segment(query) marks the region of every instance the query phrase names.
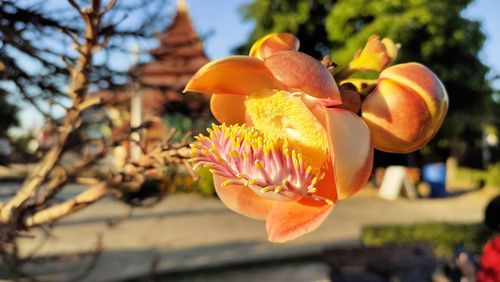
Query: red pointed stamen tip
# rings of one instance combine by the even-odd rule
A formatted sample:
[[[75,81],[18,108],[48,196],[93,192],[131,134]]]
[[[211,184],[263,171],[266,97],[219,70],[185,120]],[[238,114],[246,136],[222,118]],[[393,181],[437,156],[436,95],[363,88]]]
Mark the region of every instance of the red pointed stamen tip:
[[[307,94],[304,94],[304,100],[305,98],[307,104],[311,105],[315,105],[315,107],[320,107],[322,106],[327,108],[331,108],[338,107],[342,105],[342,101],[338,99],[328,98],[318,98],[311,96]]]
[[[338,107],[343,104],[342,103],[342,102],[337,101],[339,100],[327,99],[322,99],[322,104],[327,108],[331,108]]]
[[[234,125],[228,126],[224,125],[213,125],[208,131],[210,136],[198,135],[195,142],[191,144],[193,159],[195,163],[195,168],[202,165],[209,167],[212,173],[227,178],[222,184],[222,188],[232,185],[243,185],[247,186],[260,196],[279,201],[293,201],[305,196],[319,201],[331,203],[330,199],[314,194],[318,191],[315,186],[324,176],[320,169],[314,168],[307,164],[301,153],[291,148],[288,141],[284,139],[271,140],[265,137],[263,133],[256,129],[245,125]]]

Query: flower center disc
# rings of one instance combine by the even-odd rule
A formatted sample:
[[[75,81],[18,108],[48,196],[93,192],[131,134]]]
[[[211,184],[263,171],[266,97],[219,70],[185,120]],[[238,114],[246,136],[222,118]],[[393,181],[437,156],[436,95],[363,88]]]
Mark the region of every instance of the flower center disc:
[[[273,91],[275,92],[255,93],[249,96],[245,102],[246,111],[251,119],[253,126],[262,132],[267,138],[272,139],[282,138],[289,140],[291,147],[298,149],[312,166],[320,168],[325,162],[328,155],[328,141],[326,135],[326,131],[302,101],[299,93],[292,93],[285,91]]]

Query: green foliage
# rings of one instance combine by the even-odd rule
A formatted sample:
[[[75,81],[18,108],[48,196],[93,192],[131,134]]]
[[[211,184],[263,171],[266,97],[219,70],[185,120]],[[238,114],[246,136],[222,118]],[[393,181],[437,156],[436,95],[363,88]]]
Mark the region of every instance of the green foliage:
[[[190,193],[194,192],[199,194],[205,197],[209,197],[214,196],[215,192],[215,188],[213,182],[213,175],[208,168],[200,167],[197,173],[198,179],[195,181],[192,175],[191,175],[185,171],[177,171],[176,175],[172,179],[169,184],[169,189],[176,192],[181,193]]]
[[[472,169],[463,167],[459,167],[456,171],[456,180],[463,182],[474,183],[476,183],[487,178],[487,171],[478,169]]]
[[[8,102],[6,98],[6,94],[0,87],[0,120],[2,125],[0,129],[0,137],[5,137],[9,128],[13,126],[17,126],[18,124],[18,120],[16,115],[18,111],[18,109],[16,106],[9,103]]]
[[[492,121],[494,107],[499,105],[492,101],[493,91],[485,76],[489,70],[478,58],[478,53],[482,48],[485,38],[480,29],[480,23],[463,17],[462,13],[472,0],[345,0],[300,0],[284,1],[257,0],[241,9],[244,17],[255,21],[255,27],[247,43],[236,50],[239,53],[245,53],[254,41],[269,32],[292,32],[302,41],[300,50],[317,58],[330,53],[336,64],[345,65],[351,60],[355,50],[362,48],[371,34],[377,34],[383,37],[389,37],[402,44],[398,62],[416,61],[425,64],[439,76],[445,85],[450,97],[449,112],[442,129],[428,151],[431,155],[459,147],[466,147],[466,153],[475,154],[480,144],[482,125]]]
[[[500,188],[500,162],[497,163],[492,165],[491,164],[488,168],[488,174],[486,180],[486,184]]]
[[[200,118],[196,119],[180,114],[170,114],[163,117],[166,123],[175,128],[177,128],[173,140],[175,141],[179,141],[189,132],[196,134],[201,132],[205,132],[206,128],[208,128],[213,121],[212,119],[206,119]]]
[[[466,249],[476,254],[480,254],[484,245],[490,237],[491,233],[484,224],[476,223],[478,224],[438,223],[423,223],[419,224],[394,226],[389,225],[383,226],[370,226],[363,228],[361,238],[364,245],[369,246],[378,246],[389,243],[403,243],[423,241],[430,242],[433,247],[435,252],[438,257],[449,257],[453,255],[453,249],[459,245],[465,245]]]
[[[328,0],[305,0],[276,1],[264,0],[257,0],[247,6],[243,7],[241,11],[245,19],[255,21],[255,28],[246,44],[236,49],[237,53],[244,54],[248,52],[252,43],[269,32],[282,32],[284,31],[293,33],[301,39],[301,50],[313,56],[318,58],[326,54],[327,50],[331,47],[325,27],[325,20],[328,15],[334,1]]]
[[[485,183],[485,185],[495,187],[500,189],[500,162],[496,162],[498,163],[488,166],[487,170],[472,169],[461,167],[457,168],[456,175],[456,179],[460,181],[466,181],[472,183],[477,183],[481,181]]]
[[[182,173],[178,176],[176,178],[173,185],[176,187],[176,191],[185,192],[195,192],[207,197],[213,196],[215,194],[215,190],[213,182],[213,176],[209,169],[204,167],[200,167],[197,172],[198,180],[194,181],[193,180],[192,176],[186,173]],[[175,141],[179,141],[189,132],[193,133],[191,137],[201,132],[206,132],[206,130],[214,120],[210,118],[196,118],[190,117],[180,114],[170,114],[164,116],[164,120],[171,126],[177,128],[173,140]]]
[[[195,190],[200,194],[207,197],[213,196],[215,194],[215,190],[213,180],[213,175],[209,170],[209,169],[204,167],[200,167],[197,174],[199,178],[195,183]]]
[[[10,139],[11,143],[18,148],[19,148],[24,151],[26,151],[28,150],[28,146],[31,141],[36,138],[36,137],[33,132],[27,132],[25,133],[20,135],[12,136]]]

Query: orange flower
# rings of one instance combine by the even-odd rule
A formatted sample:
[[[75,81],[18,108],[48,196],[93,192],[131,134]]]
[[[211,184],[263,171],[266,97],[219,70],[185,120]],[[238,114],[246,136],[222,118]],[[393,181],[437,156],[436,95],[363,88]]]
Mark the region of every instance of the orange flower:
[[[331,74],[320,62],[305,54],[297,51],[299,42],[292,34],[272,34],[256,42],[252,48],[251,56],[233,56],[211,62],[199,70],[188,83],[185,90],[211,94],[211,110],[218,121],[225,124],[219,126],[215,125],[209,131],[209,136],[200,135],[192,145],[195,165],[206,165],[211,168],[217,193],[223,202],[232,210],[253,218],[266,220],[268,239],[274,242],[282,242],[294,239],[317,228],[325,219],[338,199],[348,198],[362,188],[370,175],[373,157],[373,148],[368,127],[360,116],[339,107],[342,102],[339,90]]]
[[[365,98],[359,95],[355,84],[343,85],[340,92],[331,73],[318,61],[298,50],[299,42],[293,35],[276,33],[258,40],[251,49],[250,56],[233,56],[211,62],[200,69],[189,82],[185,90],[213,94],[210,105],[213,114],[222,125],[213,125],[208,136],[199,135],[191,146],[195,164],[209,166],[213,175],[217,194],[230,209],[253,218],[266,220],[268,239],[274,242],[282,242],[294,239],[317,228],[326,218],[337,201],[350,197],[364,186],[370,174],[373,160],[373,147],[386,151],[401,153],[414,151],[425,145],[438,130],[447,112],[448,96],[440,80],[425,66],[415,63],[400,64],[385,69],[395,57],[398,46],[388,39],[380,41],[377,36],[371,37],[365,48],[342,73],[346,79],[357,70],[383,70],[372,92]]]

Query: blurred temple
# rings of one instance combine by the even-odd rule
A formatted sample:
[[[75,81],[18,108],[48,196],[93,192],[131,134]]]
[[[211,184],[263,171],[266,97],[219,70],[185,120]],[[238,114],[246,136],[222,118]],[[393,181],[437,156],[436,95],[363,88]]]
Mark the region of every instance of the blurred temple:
[[[141,89],[143,93],[146,110],[160,114],[165,113],[169,114],[178,113],[190,116],[194,116],[208,112],[206,105],[208,98],[207,96],[199,96],[181,95],[181,92],[189,80],[198,69],[209,61],[204,52],[202,44],[193,27],[186,6],[183,1],[179,1],[177,8],[177,13],[172,23],[160,37],[160,46],[150,51],[155,61],[141,65],[135,69]]]
[[[210,95],[199,95],[183,94],[182,91],[189,80],[198,69],[209,61],[203,50],[203,45],[192,25],[185,1],[180,0],[177,5],[177,10],[172,22],[159,37],[159,46],[149,51],[153,59],[152,62],[137,65],[131,68],[132,82],[110,89],[99,90],[91,95],[100,96],[105,102],[106,107],[104,112],[98,110],[93,112],[85,119],[91,123],[102,119],[104,115],[112,125],[113,132],[107,132],[116,136],[129,134],[131,128],[145,123],[148,128],[143,136],[146,142],[161,139],[167,132],[169,126],[174,127],[179,131],[178,136],[187,131],[204,128],[211,117],[208,105]],[[95,134],[103,134],[100,126],[89,130]],[[134,117],[136,121],[134,126]]]

